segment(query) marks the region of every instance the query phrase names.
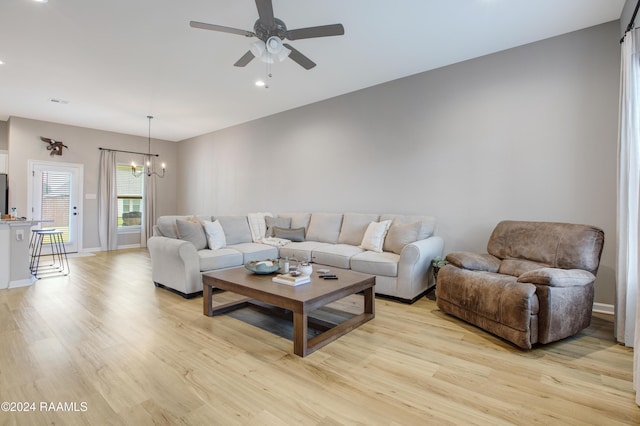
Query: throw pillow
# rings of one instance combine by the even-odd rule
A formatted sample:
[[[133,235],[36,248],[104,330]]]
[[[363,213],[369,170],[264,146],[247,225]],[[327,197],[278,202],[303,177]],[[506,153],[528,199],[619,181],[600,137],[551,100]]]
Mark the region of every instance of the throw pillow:
[[[383,249],[387,251],[399,254],[406,245],[417,241],[422,228],[422,222],[416,222],[414,223],[395,223],[389,228],[388,233],[385,239]]]
[[[212,221],[203,221],[203,225],[207,240],[208,245],[210,250],[215,250],[226,247],[226,239],[223,228],[218,220]]]
[[[199,222],[194,222],[187,220],[177,219],[176,224],[178,237],[179,239],[191,242],[196,248],[198,250],[205,249],[207,246],[207,242],[205,233],[202,226]]]
[[[273,217],[265,216],[266,230],[266,237],[273,237],[273,230],[275,226],[280,228],[287,229],[291,227],[291,217]]]
[[[371,222],[367,228],[360,246],[360,248],[376,252],[381,253],[385,237],[391,224],[392,220],[387,220],[379,222]]]
[[[305,241],[305,228],[299,228],[291,229],[281,228],[277,226],[273,228],[273,237],[278,238],[286,239],[295,242],[301,242]]]

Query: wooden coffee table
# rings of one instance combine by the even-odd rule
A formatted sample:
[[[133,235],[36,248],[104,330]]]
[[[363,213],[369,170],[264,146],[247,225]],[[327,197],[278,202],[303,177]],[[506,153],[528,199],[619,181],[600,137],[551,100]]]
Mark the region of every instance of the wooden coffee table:
[[[294,353],[302,357],[306,356],[373,318],[375,314],[375,300],[374,296],[375,276],[331,267],[331,273],[338,276],[338,280],[323,280],[314,270],[311,283],[294,286],[272,282],[273,275],[257,275],[242,267],[211,272],[203,274],[203,313],[207,316],[212,316],[245,306],[255,300],[293,312],[293,337]],[[307,337],[309,321],[309,313],[328,304],[358,292],[364,292],[364,312],[346,320],[309,339]],[[213,307],[212,299],[213,287],[246,296],[244,299]],[[314,265],[315,268],[323,266]]]

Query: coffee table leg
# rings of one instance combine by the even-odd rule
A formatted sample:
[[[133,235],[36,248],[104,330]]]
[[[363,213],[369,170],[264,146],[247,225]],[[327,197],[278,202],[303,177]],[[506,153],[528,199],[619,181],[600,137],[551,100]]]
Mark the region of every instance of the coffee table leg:
[[[207,316],[213,316],[212,295],[212,286],[207,284],[203,284],[203,314]]]
[[[375,308],[374,301],[375,295],[373,286],[364,290],[364,313],[375,314]]]
[[[293,333],[294,353],[299,356],[304,357],[307,353],[307,343],[308,345],[307,337],[308,319],[306,313],[293,312],[293,321],[294,329]]]

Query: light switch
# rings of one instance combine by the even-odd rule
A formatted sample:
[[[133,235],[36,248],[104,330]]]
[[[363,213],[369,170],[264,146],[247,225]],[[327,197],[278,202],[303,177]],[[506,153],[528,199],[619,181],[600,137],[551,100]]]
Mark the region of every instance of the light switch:
[[[22,241],[24,238],[24,230],[20,229],[16,230],[16,240],[18,241]]]

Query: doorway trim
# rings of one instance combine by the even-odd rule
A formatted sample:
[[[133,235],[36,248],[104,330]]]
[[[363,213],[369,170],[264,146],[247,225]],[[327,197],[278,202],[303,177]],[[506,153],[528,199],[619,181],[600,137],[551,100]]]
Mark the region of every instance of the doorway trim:
[[[34,171],[36,167],[40,167],[45,168],[49,167],[54,168],[59,167],[63,167],[76,169],[78,177],[78,194],[77,205],[80,212],[77,219],[77,253],[81,252],[83,249],[83,227],[84,207],[83,209],[84,193],[83,187],[84,179],[84,164],[80,163],[69,163],[54,161],[32,160],[28,160],[27,179],[28,184],[27,187],[27,205],[28,213],[33,219],[34,205],[33,194],[34,176]]]

